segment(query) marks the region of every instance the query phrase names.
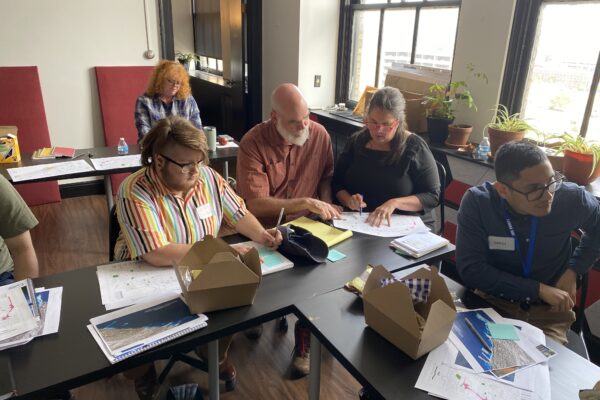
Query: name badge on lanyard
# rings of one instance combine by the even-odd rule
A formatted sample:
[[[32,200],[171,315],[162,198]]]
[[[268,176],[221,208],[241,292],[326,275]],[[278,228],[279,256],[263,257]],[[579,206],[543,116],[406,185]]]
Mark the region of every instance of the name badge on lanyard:
[[[525,259],[522,257],[520,244],[507,210],[506,202],[503,198],[502,205],[506,222],[508,227],[509,232],[514,241],[514,246],[515,246],[523,267],[523,276],[527,278],[531,277],[533,262],[533,258],[537,233],[538,219],[536,216],[531,217],[531,222],[527,255]]]
[[[511,237],[492,236],[488,236],[489,250],[494,250],[515,251],[515,240]]]

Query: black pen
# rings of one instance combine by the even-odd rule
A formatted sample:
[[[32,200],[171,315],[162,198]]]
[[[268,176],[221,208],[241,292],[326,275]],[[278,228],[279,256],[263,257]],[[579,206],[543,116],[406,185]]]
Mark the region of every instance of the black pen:
[[[468,318],[465,318],[464,320],[469,329],[473,332],[478,339],[483,345],[488,352],[493,353],[492,349],[488,344],[483,338],[473,325]]]

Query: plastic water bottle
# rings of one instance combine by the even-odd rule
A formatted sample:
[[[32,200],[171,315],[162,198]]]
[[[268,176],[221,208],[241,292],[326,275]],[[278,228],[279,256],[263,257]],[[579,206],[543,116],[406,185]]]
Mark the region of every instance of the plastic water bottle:
[[[119,140],[117,147],[117,151],[119,155],[124,155],[128,154],[128,146],[124,138],[122,136]]]
[[[478,147],[477,155],[479,160],[487,160],[488,156],[489,151],[490,153],[490,145],[489,140],[488,138],[484,136]]]

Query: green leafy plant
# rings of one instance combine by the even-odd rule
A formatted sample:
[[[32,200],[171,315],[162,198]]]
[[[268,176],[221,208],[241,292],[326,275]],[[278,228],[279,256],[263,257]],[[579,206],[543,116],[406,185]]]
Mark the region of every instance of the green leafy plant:
[[[501,104],[499,104],[495,111],[494,117],[491,122],[484,127],[490,127],[497,130],[509,132],[521,132],[529,130],[535,130],[525,119],[521,118],[519,113],[510,114],[505,106]]]
[[[200,56],[195,53],[182,52],[178,51],[177,53],[176,51],[175,57],[180,63],[185,64],[186,64],[193,60],[198,61],[200,60]]]
[[[454,106],[458,103],[463,103],[469,108],[473,108],[477,110],[473,98],[466,82],[464,81],[456,81],[446,85],[436,84],[432,85],[429,89],[430,94],[423,97],[422,105],[425,105],[427,117],[439,118],[453,120],[454,118]]]
[[[593,174],[600,158],[600,145],[587,140],[583,137],[579,135],[574,135],[567,133],[563,133],[565,134],[559,136],[562,142],[558,150],[563,152],[568,151],[583,154],[591,154],[593,159],[591,171],[589,177]]]

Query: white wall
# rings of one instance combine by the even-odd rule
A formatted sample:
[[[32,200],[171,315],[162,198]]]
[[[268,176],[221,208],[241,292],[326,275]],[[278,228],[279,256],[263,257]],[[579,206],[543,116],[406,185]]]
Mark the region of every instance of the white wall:
[[[195,52],[194,47],[194,43],[192,19],[193,19],[192,13],[191,0],[171,0],[172,10],[174,44],[175,51],[188,52]]]
[[[303,93],[310,107],[322,107],[334,105],[337,56],[339,13],[339,0],[302,0],[300,7],[299,63],[299,69],[298,86]],[[314,87],[314,75],[321,75],[321,87]]]
[[[460,80],[467,80],[477,106],[478,110],[457,110],[455,123],[467,123],[473,125],[472,141],[477,142],[481,141],[483,128],[492,118],[494,109],[499,100],[515,5],[516,0],[462,0],[458,28],[453,66],[453,81]],[[486,73],[489,81],[487,85],[482,81],[470,77],[466,67],[470,63],[474,64],[476,72]]]
[[[159,48],[156,0],[146,0],[149,16],[150,46],[157,56],[152,60],[146,60],[143,55],[146,49],[145,22],[143,0],[68,0],[54,1],[21,0],[0,2],[0,13],[3,17],[0,26],[0,66],[38,66],[45,108],[52,144],[81,148],[104,145],[102,125],[94,71],[95,66],[153,65],[158,61]],[[133,119],[134,104],[131,104],[131,114]]]
[[[299,61],[298,57],[299,51],[300,15],[300,0],[262,0],[262,111],[263,119],[268,119],[271,110],[270,101],[271,93],[277,85],[287,82],[298,84]]]

